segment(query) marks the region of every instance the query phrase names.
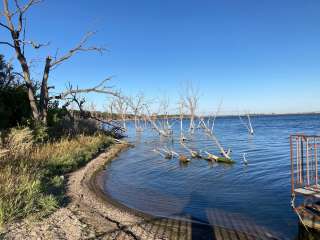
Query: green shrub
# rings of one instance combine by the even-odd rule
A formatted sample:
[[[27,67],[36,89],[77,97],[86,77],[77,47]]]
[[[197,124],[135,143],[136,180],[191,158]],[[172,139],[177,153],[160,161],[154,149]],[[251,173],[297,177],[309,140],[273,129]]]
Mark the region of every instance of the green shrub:
[[[25,119],[31,118],[31,111],[26,88],[23,86],[10,86],[2,89],[0,86],[0,129],[5,129],[16,126],[19,124],[23,123]]]
[[[49,137],[48,132],[48,128],[43,124],[38,122],[34,124],[32,128],[33,132],[33,137],[36,143],[37,142],[43,142],[47,141]]]

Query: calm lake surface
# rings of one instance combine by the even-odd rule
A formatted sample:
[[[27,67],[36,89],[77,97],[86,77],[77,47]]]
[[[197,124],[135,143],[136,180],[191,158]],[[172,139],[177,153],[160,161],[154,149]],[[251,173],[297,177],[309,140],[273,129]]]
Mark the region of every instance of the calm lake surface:
[[[187,165],[181,165],[178,159],[165,159],[151,150],[160,147],[169,147],[180,153],[188,154],[179,144],[178,140],[173,141],[159,138],[158,134],[150,129],[145,131],[140,134],[136,134],[133,127],[129,127],[129,140],[137,146],[123,153],[109,165],[106,171],[105,190],[112,198],[131,208],[157,216],[173,217],[178,216],[187,216],[195,221],[210,223],[209,214],[213,212],[223,213],[227,216],[241,216],[253,220],[256,224],[267,228],[286,239],[294,239],[298,231],[298,219],[290,207],[290,166],[289,135],[295,133],[320,134],[320,115],[287,115],[285,116],[256,116],[251,119],[255,132],[255,136],[249,136],[247,130],[238,117],[217,117],[215,124],[215,132],[224,147],[232,149],[232,158],[237,162],[233,165],[211,164],[204,160],[194,159]],[[205,136],[202,130],[197,130],[193,136],[192,141],[187,143],[189,147],[199,150],[201,149],[218,155],[218,151],[213,142]],[[174,126],[174,132],[178,135],[180,131],[180,124],[177,120]],[[248,165],[242,164],[243,152],[247,154]],[[184,122],[186,129],[189,121]]]

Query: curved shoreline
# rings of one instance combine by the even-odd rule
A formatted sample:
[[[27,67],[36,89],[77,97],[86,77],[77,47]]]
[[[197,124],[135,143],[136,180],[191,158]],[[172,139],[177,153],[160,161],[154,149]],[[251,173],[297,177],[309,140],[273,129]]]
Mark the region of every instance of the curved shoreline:
[[[126,212],[142,218],[145,219],[150,219],[154,218],[154,216],[140,211],[129,207],[121,203],[112,197],[109,193],[104,190],[104,182],[106,171],[107,170],[100,170],[102,171],[98,171],[93,174],[91,179],[90,180],[90,187],[91,189],[96,195],[98,197],[107,204],[110,204],[119,209],[121,209]],[[106,163],[108,165],[109,163],[110,162]]]
[[[159,219],[163,219],[165,218],[173,220],[182,221],[188,221],[198,225],[209,226],[210,224],[194,218],[190,219],[185,219],[181,216],[175,215],[177,216],[157,216],[132,208],[129,207],[115,199],[105,190],[104,185],[104,180],[106,175],[106,171],[105,169],[101,171],[99,171],[94,175],[92,177],[91,181],[92,191],[94,191],[96,195],[106,202],[106,204],[110,204],[117,208],[122,210],[137,217],[139,217],[145,220]],[[105,165],[108,166],[109,162]]]
[[[104,173],[103,169],[107,163],[116,158],[118,154],[132,146],[128,142],[115,143],[88,163],[83,168],[71,173],[67,177],[67,196],[70,200],[66,206],[58,209],[48,217],[41,220],[27,219],[9,225],[4,233],[0,238],[7,239],[120,239],[172,239],[172,234],[179,237],[175,239],[188,239],[188,223],[181,223],[181,221],[158,218],[152,216],[129,208],[116,201],[103,191],[103,177]],[[176,222],[180,223],[177,226]]]

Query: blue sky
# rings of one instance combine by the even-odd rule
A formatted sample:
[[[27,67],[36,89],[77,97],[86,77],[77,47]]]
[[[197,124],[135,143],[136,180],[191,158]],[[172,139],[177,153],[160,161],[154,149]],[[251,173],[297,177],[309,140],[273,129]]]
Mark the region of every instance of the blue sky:
[[[51,84],[57,85],[57,91],[64,88],[65,84],[69,81],[82,87],[91,86],[108,76],[115,76],[112,85],[130,95],[142,92],[149,98],[155,99],[165,95],[169,97],[172,104],[177,102],[183,85],[190,80],[199,89],[200,95],[201,111],[207,112],[214,111],[223,97],[223,112],[249,111],[271,113],[320,111],[320,98],[318,93],[320,89],[320,2],[315,0],[224,0],[218,1],[200,0],[90,0],[65,1],[61,0],[46,0],[28,13],[28,38],[42,42],[50,41],[50,46],[38,52],[28,51],[28,57],[38,59],[33,70],[37,77],[42,70],[43,58],[48,53],[54,55],[58,47],[61,54],[75,45],[85,32],[92,30],[98,31],[88,44],[103,46],[109,49],[103,56],[93,53],[80,53],[54,71],[50,79]],[[90,95],[90,101],[95,101],[101,109],[107,102],[104,96]],[[8,58],[14,55],[11,50],[1,45],[0,49]],[[1,30],[0,37],[6,37],[5,32]]]

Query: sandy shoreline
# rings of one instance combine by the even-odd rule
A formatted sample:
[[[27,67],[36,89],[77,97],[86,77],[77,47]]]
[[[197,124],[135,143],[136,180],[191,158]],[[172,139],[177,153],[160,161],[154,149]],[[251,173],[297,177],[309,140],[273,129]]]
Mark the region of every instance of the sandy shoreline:
[[[65,207],[60,208],[48,217],[40,221],[36,221],[31,219],[26,219],[21,222],[12,224],[8,226],[4,233],[0,238],[7,239],[188,239],[187,227],[187,223],[182,223],[177,225],[175,220],[161,219],[157,219],[147,215],[128,208],[107,197],[103,190],[103,169],[106,164],[117,156],[121,152],[131,147],[127,142],[113,145],[90,162],[84,167],[70,174],[67,181],[67,195],[70,201]]]

